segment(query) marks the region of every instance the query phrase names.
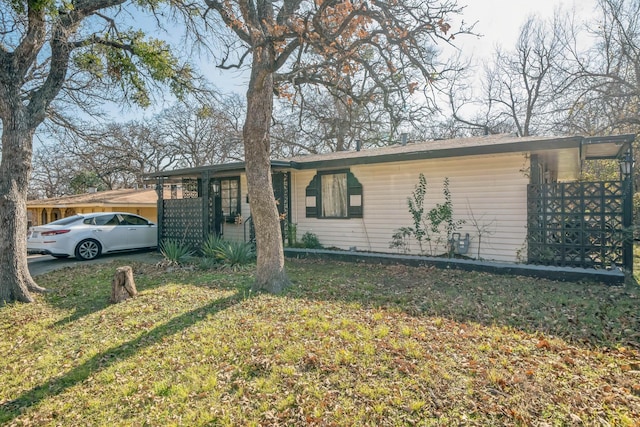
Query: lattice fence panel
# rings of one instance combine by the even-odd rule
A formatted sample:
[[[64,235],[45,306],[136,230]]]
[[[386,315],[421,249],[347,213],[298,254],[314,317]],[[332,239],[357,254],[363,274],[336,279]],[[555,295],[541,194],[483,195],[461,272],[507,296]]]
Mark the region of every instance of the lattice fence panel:
[[[199,183],[197,179],[188,178],[184,178],[182,183],[183,189],[183,198],[198,198],[200,194],[199,189]]]
[[[622,254],[623,250],[622,241],[623,232],[622,213],[623,198],[622,184],[618,182],[576,182],[574,183],[534,184],[528,186],[528,258],[530,263],[550,265],[595,268],[609,268],[613,266],[622,266],[623,260]]]
[[[162,234],[162,240],[166,240],[170,239],[190,245],[194,249],[199,249],[203,242],[203,197],[195,198],[163,200],[163,206],[164,212]]]

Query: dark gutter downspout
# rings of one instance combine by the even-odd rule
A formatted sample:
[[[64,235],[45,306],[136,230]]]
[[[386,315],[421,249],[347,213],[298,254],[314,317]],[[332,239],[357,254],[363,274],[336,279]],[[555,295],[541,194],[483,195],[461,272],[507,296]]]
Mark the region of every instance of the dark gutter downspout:
[[[633,274],[633,232],[632,228],[633,224],[633,198],[634,190],[633,186],[634,182],[634,165],[631,161],[629,173],[623,177],[623,250],[623,264],[626,271]],[[630,159],[633,159],[633,154],[632,147],[629,146],[627,153]]]
[[[210,171],[206,170],[202,172],[201,178],[202,182],[201,186],[202,190],[202,218],[203,224],[202,229],[203,233],[202,238],[202,242],[205,242],[210,234],[213,234],[210,228],[211,221],[210,220],[209,204],[210,200],[210,185],[211,187],[210,178]]]

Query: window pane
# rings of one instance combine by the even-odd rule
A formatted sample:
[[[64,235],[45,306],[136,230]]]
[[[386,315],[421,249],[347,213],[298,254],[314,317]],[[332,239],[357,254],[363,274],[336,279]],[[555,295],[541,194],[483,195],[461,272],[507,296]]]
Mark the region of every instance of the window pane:
[[[118,225],[119,223],[119,219],[114,215],[103,215],[105,216],[101,216],[95,217],[95,224],[98,225],[107,225],[105,226]]]
[[[321,198],[322,200],[322,215],[326,217],[347,217],[347,177],[346,173],[340,173],[336,174],[331,174],[323,175],[321,184],[322,190]]]
[[[140,217],[139,217],[132,215],[123,215],[123,219],[125,224],[134,225],[148,225],[147,221]]]
[[[221,201],[221,208],[223,215],[229,215],[230,213],[230,203],[228,198],[223,198]]]
[[[50,225],[56,224],[57,225],[67,225],[79,220],[83,218],[83,217],[79,215],[74,215],[76,216],[73,216],[57,220],[50,223]]]
[[[240,187],[238,178],[232,179],[224,179],[220,181],[221,193],[220,192],[221,200],[221,206],[223,215],[227,217],[228,221],[232,217],[239,214],[239,201]]]

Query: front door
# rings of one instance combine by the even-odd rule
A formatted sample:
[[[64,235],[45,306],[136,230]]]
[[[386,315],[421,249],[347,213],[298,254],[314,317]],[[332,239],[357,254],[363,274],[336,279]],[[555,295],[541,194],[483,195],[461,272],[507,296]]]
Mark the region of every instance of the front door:
[[[290,182],[290,175],[286,172],[276,172],[272,174],[272,183],[277,206],[280,217],[280,224],[283,241],[286,239],[287,223],[290,222],[290,200],[289,196]]]

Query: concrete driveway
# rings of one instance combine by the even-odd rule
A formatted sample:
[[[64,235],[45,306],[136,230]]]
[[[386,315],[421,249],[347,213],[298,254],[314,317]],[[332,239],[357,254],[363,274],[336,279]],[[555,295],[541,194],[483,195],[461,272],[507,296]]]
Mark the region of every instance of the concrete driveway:
[[[88,265],[100,263],[107,263],[116,260],[125,260],[154,263],[159,262],[162,258],[158,251],[150,251],[123,252],[119,253],[102,255],[94,260],[86,261],[80,261],[74,258],[58,259],[48,255],[28,255],[28,265],[31,276],[36,276],[50,272],[61,268],[70,267],[81,265]]]

